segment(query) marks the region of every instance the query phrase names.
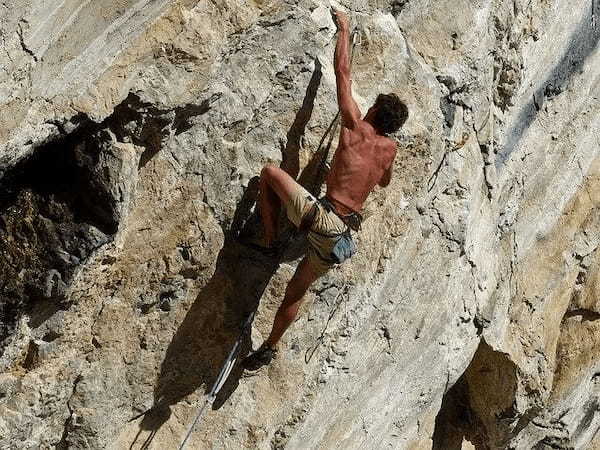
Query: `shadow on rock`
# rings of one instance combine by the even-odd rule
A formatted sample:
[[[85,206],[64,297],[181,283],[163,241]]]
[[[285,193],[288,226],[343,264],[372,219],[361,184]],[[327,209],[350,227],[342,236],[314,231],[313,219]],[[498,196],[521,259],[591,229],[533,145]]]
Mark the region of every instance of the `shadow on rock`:
[[[516,148],[544,105],[545,101],[559,95],[568,88],[574,77],[584,72],[586,60],[598,49],[600,41],[600,27],[596,26],[586,13],[567,40],[569,44],[558,61],[549,72],[545,80],[541,83],[530,99],[520,111],[517,119],[512,127],[508,132],[505,146],[500,150],[496,163],[496,169],[506,162]],[[600,15],[600,2],[592,3],[591,16]]]
[[[240,327],[250,312],[256,309],[266,287],[279,265],[278,259],[265,257],[239,244],[235,238],[239,228],[248,218],[257,193],[257,177],[247,190],[236,211],[231,229],[218,256],[215,273],[199,294],[176,332],[167,350],[155,390],[153,407],[145,414],[140,426],[142,430],[156,431],[170,416],[170,405],[176,404],[202,385],[208,394],[241,331]],[[213,405],[215,409],[219,408],[236,389],[242,371],[235,367]],[[244,335],[241,345],[241,354],[247,353],[251,346],[249,335]]]
[[[286,136],[287,138],[286,144],[282,151],[282,161],[279,167],[284,170],[293,178],[297,178],[300,171],[299,152],[302,147],[303,138],[305,133],[306,127],[312,115],[315,100],[322,76],[321,65],[318,59],[315,59],[315,68],[308,85],[301,108],[299,109],[291,126]]]
[[[280,260],[295,260],[304,252],[305,240],[287,223],[282,227],[279,239],[287,248],[281,259],[267,257],[240,244],[236,237],[240,235],[252,235],[261,229],[260,219],[255,207],[258,194],[258,176],[251,181],[235,211],[230,230],[226,235],[224,244],[217,258],[215,273],[199,294],[176,332],[167,350],[155,390],[153,407],[144,413],[138,432],[131,448],[139,441],[144,430],[150,431],[140,448],[147,448],[158,430],[171,416],[171,407],[202,386],[208,394],[231,350],[240,335],[240,328],[250,313],[257,309],[260,300],[271,278],[279,266]],[[287,135],[288,143],[282,151],[282,168],[296,177],[299,171],[298,153],[305,128],[312,114],[315,98],[321,78],[320,66],[317,64],[309,83],[303,103]],[[213,404],[213,409],[219,409],[236,389],[243,371],[238,364],[233,369],[226,382],[219,391]],[[244,333],[240,347],[240,355],[246,355],[251,347],[250,336]],[[315,184],[315,179],[302,174],[305,184]],[[322,159],[321,152],[316,152],[314,158]],[[314,160],[309,166],[316,166]]]

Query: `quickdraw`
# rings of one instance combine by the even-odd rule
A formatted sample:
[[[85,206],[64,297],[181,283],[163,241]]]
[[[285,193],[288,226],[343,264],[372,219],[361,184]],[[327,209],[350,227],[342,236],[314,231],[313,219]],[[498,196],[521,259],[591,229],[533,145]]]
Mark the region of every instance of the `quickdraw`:
[[[257,311],[252,311],[245,321],[239,336],[228,356],[223,366],[204,403],[200,408],[194,420],[190,426],[182,442],[179,447],[179,450],[183,450],[196,425],[197,425],[206,407],[213,404],[219,391],[225,383],[231,372],[239,355],[239,349],[242,341],[247,332],[249,331],[256,312]]]

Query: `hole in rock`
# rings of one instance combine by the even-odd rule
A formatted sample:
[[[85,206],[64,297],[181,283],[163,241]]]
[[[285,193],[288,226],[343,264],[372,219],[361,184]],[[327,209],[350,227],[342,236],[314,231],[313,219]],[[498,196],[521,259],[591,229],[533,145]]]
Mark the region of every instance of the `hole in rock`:
[[[90,255],[92,251],[109,240],[117,225],[107,220],[101,208],[107,201],[92,188],[89,175],[76,161],[75,148],[90,137],[95,125],[88,121],[76,132],[39,147],[35,153],[7,171],[0,181],[0,217],[4,238],[0,240],[0,273],[5,274],[0,284],[0,315],[3,319],[0,325],[0,343],[8,336],[19,317],[25,312],[30,316],[30,325],[36,327],[55,312],[62,309],[66,288],[77,266]]]
[[[52,342],[62,336],[63,335],[52,330],[48,332],[42,337],[42,340],[49,343],[50,342]]]
[[[101,345],[95,336],[93,336],[91,341],[92,345],[96,348],[100,348],[102,347]]]
[[[124,209],[124,191],[130,188],[131,168],[130,152],[124,152],[114,143],[131,143],[145,148],[135,166],[142,167],[156,154],[171,135],[184,132],[193,126],[193,118],[207,112],[221,94],[215,94],[197,105],[188,104],[170,109],[161,109],[140,99],[137,95],[131,93],[102,123],[94,122],[82,114],[70,120],[77,128],[72,132],[36,148],[33,154],[10,168],[5,168],[0,183],[0,271],[3,275],[0,284],[0,354],[3,341],[11,334],[18,319],[24,314],[28,314],[30,326],[37,327],[56,312],[68,308],[67,290],[75,271],[94,251],[112,239],[118,228]],[[65,127],[57,125],[63,132]]]
[[[462,375],[443,397],[441,408],[436,418],[433,439],[433,450],[459,450],[463,448],[463,442],[467,441],[478,450],[488,450],[505,447],[514,429],[523,427],[515,409],[515,398],[517,385],[516,366],[507,355],[493,350],[486,342],[482,340],[470,364]]]
[[[27,352],[24,361],[22,365],[26,370],[32,370],[37,364],[39,360],[39,347],[34,341],[30,341],[29,343]]]

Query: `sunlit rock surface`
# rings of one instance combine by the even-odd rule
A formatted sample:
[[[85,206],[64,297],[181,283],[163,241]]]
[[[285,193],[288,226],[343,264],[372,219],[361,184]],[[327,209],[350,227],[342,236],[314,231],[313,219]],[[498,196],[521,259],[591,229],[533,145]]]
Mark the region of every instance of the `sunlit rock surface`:
[[[234,238],[241,228],[256,229],[256,177],[265,163],[279,164],[314,192],[322,186],[321,160],[326,156],[327,129],[337,110],[332,59],[336,32],[326,1],[65,0],[60,2],[22,0],[17,7],[5,1],[0,6],[0,234],[0,448],[177,448],[216,378],[248,314],[258,308],[250,336],[243,339],[243,353],[263,342],[305,242],[282,220],[287,250],[280,264],[240,246]],[[442,0],[435,2],[365,0],[339,3],[358,28],[352,68],[354,96],[364,113],[380,92],[395,92],[409,104],[410,119],[395,137],[400,145],[391,185],[370,196],[355,258],[318,281],[306,297],[301,316],[283,340],[278,360],[257,374],[244,376],[237,367],[192,435],[188,448],[333,449],[600,449],[600,279],[598,275],[600,234],[600,54],[600,8],[595,1],[521,0]]]

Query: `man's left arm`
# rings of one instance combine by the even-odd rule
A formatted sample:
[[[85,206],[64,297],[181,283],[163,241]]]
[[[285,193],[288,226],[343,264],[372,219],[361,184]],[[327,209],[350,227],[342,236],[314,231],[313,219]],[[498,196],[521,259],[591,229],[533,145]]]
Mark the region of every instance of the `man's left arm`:
[[[391,181],[392,172],[393,166],[393,164],[385,171],[378,184],[382,187],[387,187]]]
[[[382,187],[386,187],[390,184],[393,170],[395,157],[396,153],[396,146],[394,143],[394,151],[393,156],[390,163],[388,167],[384,172],[381,178],[378,183],[378,185]]]

